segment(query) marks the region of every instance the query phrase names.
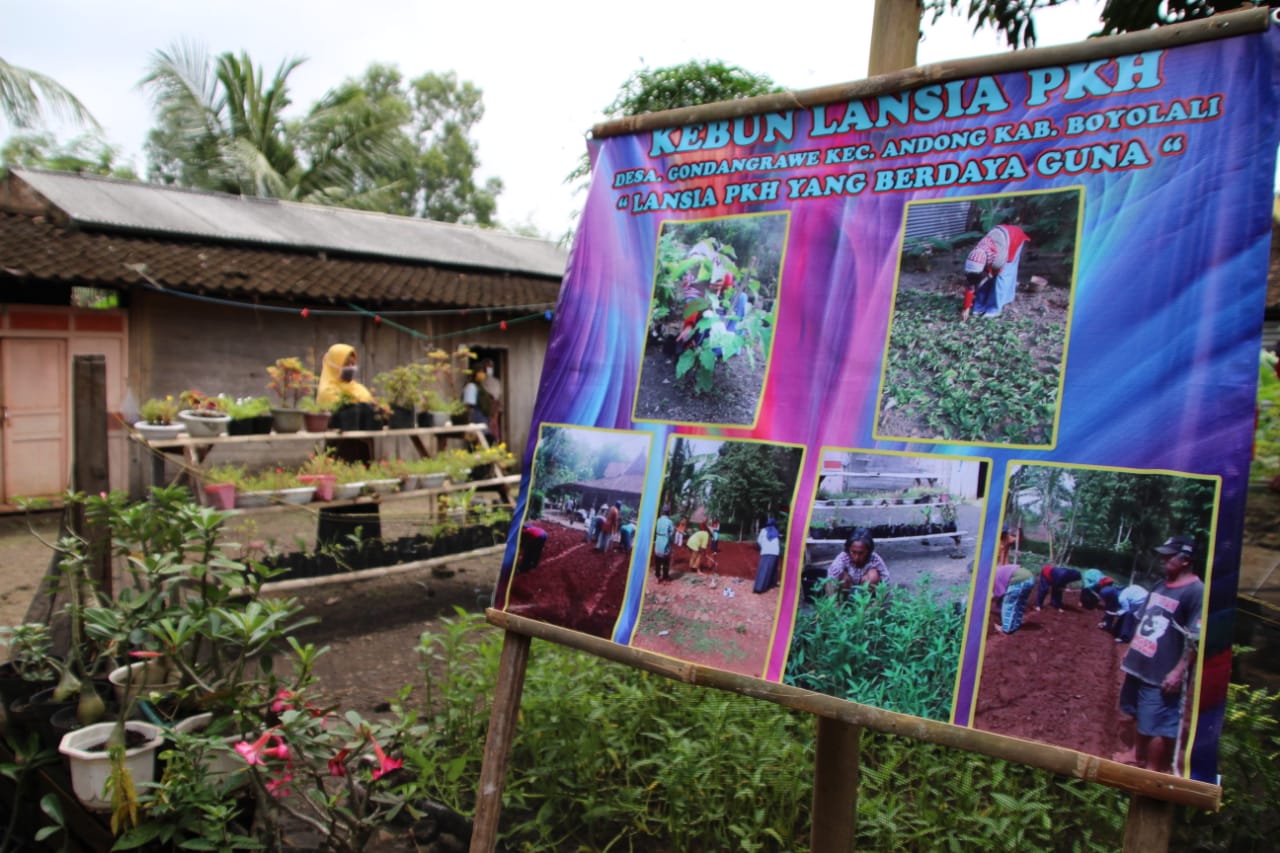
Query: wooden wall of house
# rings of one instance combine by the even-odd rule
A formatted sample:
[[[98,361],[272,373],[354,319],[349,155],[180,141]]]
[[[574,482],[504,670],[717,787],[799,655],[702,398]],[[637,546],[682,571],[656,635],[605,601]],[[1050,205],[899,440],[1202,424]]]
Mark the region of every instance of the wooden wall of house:
[[[268,395],[265,368],[280,357],[298,356],[318,374],[325,351],[335,342],[355,345],[360,357],[359,380],[369,385],[379,372],[419,358],[438,346],[451,350],[460,345],[499,351],[498,370],[504,384],[507,429],[503,437],[518,459],[522,460],[551,324],[543,319],[511,324],[507,330],[479,328],[499,320],[478,312],[426,317],[394,317],[394,322],[431,337],[423,338],[361,316],[330,316],[314,311],[306,319],[296,310],[283,312],[217,304],[151,292],[135,292],[129,305],[129,365],[127,413],[132,418],[143,400],[196,388],[207,393],[224,393],[239,397]],[[310,448],[303,442],[281,442],[235,449],[219,448],[210,460],[258,465],[301,462]],[[133,448],[130,486],[135,492],[150,482],[151,466],[145,450]],[[379,451],[382,456],[413,455],[412,445],[405,439],[386,439]]]

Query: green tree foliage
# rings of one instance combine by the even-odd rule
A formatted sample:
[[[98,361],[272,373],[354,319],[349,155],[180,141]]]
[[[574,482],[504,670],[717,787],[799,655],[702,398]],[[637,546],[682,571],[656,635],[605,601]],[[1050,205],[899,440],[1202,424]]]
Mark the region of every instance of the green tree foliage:
[[[1048,561],[1059,564],[1071,563],[1076,550],[1089,549],[1089,553],[1108,552],[1126,558],[1132,575],[1139,581],[1159,573],[1159,562],[1151,550],[1172,534],[1188,535],[1203,545],[1208,542],[1216,489],[1213,479],[1098,469],[1071,469],[1054,466],[1023,465],[1011,475],[1005,514],[1007,527],[1040,527],[1049,546]]]
[[[682,64],[657,69],[643,68],[631,75],[624,83],[615,99],[604,111],[608,117],[615,118],[708,103],[746,98],[782,90],[770,78],[717,60],[693,60]]]
[[[934,24],[946,13],[962,13],[973,24],[975,33],[989,26],[1004,36],[1010,48],[1035,46],[1037,35],[1032,14],[1038,10],[1062,5],[1067,0],[923,0],[923,11]],[[1143,30],[1158,26],[1204,18],[1220,12],[1236,9],[1242,5],[1241,0],[1170,0],[1166,3],[1150,0],[1106,0],[1099,17],[1101,27],[1097,35],[1106,35]]]
[[[32,70],[13,65],[0,58],[0,113],[11,123],[20,128],[32,127],[48,115],[66,117],[77,123],[99,129],[98,123],[83,104],[68,90],[51,78]]]
[[[724,442],[710,471],[716,485],[709,496],[708,507],[711,515],[723,521],[737,530],[739,538],[745,538],[768,516],[778,514],[782,509],[790,506],[802,456],[800,448],[749,442]]]
[[[771,78],[716,60],[692,60],[686,63],[655,69],[645,67],[633,73],[622,85],[617,95],[604,111],[606,118],[614,119],[646,113],[716,102],[741,99],[781,91]],[[588,158],[584,152],[578,165],[566,179],[566,183],[577,183],[588,176],[590,169]]]
[[[119,149],[109,144],[97,133],[78,136],[65,143],[59,143],[51,132],[17,134],[7,139],[0,150],[0,167],[25,167],[117,177],[136,181],[138,177],[130,165],[118,163]]]
[[[395,67],[374,63],[361,78],[344,81],[298,118],[287,118],[289,75],[305,60],[298,58],[283,61],[271,79],[244,54],[224,53],[212,60],[200,48],[184,45],[156,53],[142,84],[151,94],[158,121],[147,140],[150,179],[183,186],[380,211],[491,226],[502,182],[493,178],[480,187],[474,182],[478,159],[470,131],[483,114],[481,90],[451,74],[429,74],[407,82]]]

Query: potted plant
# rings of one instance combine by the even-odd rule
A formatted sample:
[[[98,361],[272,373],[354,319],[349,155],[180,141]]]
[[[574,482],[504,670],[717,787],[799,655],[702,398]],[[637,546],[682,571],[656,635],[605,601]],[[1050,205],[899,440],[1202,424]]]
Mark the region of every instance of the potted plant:
[[[132,425],[145,440],[151,441],[168,439],[176,437],[184,431],[183,423],[176,422],[180,407],[177,401],[170,395],[162,398],[150,398],[144,402],[140,410],[140,420]]]
[[[228,427],[228,434],[235,435],[265,434],[270,432],[272,421],[269,397],[242,397],[230,400],[226,403],[225,411],[232,419]]]
[[[368,477],[365,483],[366,488],[376,494],[389,494],[398,491],[401,487],[401,471],[399,467],[390,463],[385,459],[371,464],[368,470]]]
[[[344,431],[369,431],[381,428],[375,422],[374,407],[371,403],[360,402],[347,388],[339,389],[339,394],[328,423],[328,428]]]
[[[300,402],[299,406],[303,412],[303,425],[306,432],[322,433],[331,428],[331,417],[334,411],[334,407],[319,403],[314,397],[305,397]]]
[[[295,472],[278,467],[253,474],[247,474],[241,482],[237,496],[237,506],[245,508],[266,506],[278,502],[297,504],[307,503],[314,497],[315,485],[303,485]]]
[[[454,417],[465,413],[466,408],[461,401],[461,393],[469,372],[469,364],[476,354],[463,345],[451,352],[440,349],[428,353],[424,372],[428,381],[420,399],[420,408],[429,413],[429,423],[425,423],[420,419],[419,426],[445,426]]]
[[[363,489],[370,475],[369,469],[358,463],[351,463],[335,460],[333,472],[335,476],[334,500],[349,500],[358,496]]]
[[[444,485],[448,469],[448,462],[442,457],[423,457],[418,459],[405,461],[405,467],[408,472],[417,475],[418,479],[417,487],[421,489],[437,489]]]
[[[417,362],[398,366],[376,376],[373,381],[376,387],[391,410],[388,426],[392,429],[412,428],[414,424],[414,410],[428,381],[426,366]]]
[[[187,389],[180,394],[178,402],[181,408],[177,416],[185,426],[189,435],[193,437],[214,437],[225,434],[231,419],[224,410],[227,400],[219,396],[208,395],[196,389]]]
[[[332,447],[311,454],[308,459],[298,470],[298,480],[305,485],[315,485],[315,501],[330,501],[334,499],[337,480],[337,470],[343,463],[336,459]]]
[[[234,508],[236,504],[236,496],[246,475],[245,469],[242,465],[226,464],[209,467],[203,472],[201,478],[204,485],[204,492],[209,496],[210,504],[218,509],[227,510]]]
[[[267,388],[277,394],[281,406],[272,408],[276,432],[285,433],[295,433],[303,428],[303,410],[299,408],[301,401],[314,393],[316,382],[315,374],[304,367],[300,359],[296,357],[286,357],[265,368],[269,378]]]

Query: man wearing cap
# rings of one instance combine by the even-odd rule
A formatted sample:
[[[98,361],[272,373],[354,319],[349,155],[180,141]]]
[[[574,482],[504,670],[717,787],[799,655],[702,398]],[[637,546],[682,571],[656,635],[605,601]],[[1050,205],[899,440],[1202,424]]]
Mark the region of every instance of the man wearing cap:
[[[1204,592],[1203,581],[1192,572],[1195,542],[1188,536],[1172,536],[1154,551],[1162,557],[1163,579],[1151,591],[1138,615],[1138,625],[1122,663],[1125,678],[1120,697],[1120,711],[1132,718],[1133,749],[1115,756],[1115,760],[1160,772],[1172,772],[1174,746],[1180,729],[1184,684],[1196,652]]]

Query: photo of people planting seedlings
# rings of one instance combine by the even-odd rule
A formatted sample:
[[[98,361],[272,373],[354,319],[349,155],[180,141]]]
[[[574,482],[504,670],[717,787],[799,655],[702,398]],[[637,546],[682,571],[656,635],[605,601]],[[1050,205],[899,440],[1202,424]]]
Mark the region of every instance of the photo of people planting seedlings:
[[[1061,382],[1066,362],[1083,192],[1078,189],[908,204],[877,412],[876,437],[1050,448],[1055,442]]]
[[[1216,478],[1122,469],[1021,464],[1011,465],[1003,496],[1002,529],[1006,531],[986,598],[992,607],[985,636],[974,726],[1001,734],[1047,742],[1162,773],[1193,774],[1197,757],[1187,749],[1192,724],[1221,726],[1227,680],[1214,674],[1230,668],[1230,630],[1213,630],[1203,622],[1212,553],[1212,522],[1220,484]],[[1011,631],[1002,622],[1005,598],[1026,596],[1023,615]]]
[[[633,543],[626,532],[634,534],[636,514],[641,501],[645,471],[650,452],[651,436],[645,433],[543,424],[539,433],[527,503],[514,565],[502,578],[495,599],[506,611],[608,639],[622,607]]]
[[[988,463],[978,459],[824,448],[804,551],[802,599],[786,667],[786,683],[860,703],[931,719],[950,720],[966,610],[981,533],[988,476]]]
[[[682,222],[663,222],[659,235],[649,325],[634,410],[634,419],[753,427],[764,388],[773,340],[789,217],[785,212]]]
[[[762,676],[779,605],[781,562],[787,551],[790,515],[805,450],[799,446],[740,440],[718,440],[671,436],[666,456],[661,497],[641,611],[631,646],[745,675]]]

